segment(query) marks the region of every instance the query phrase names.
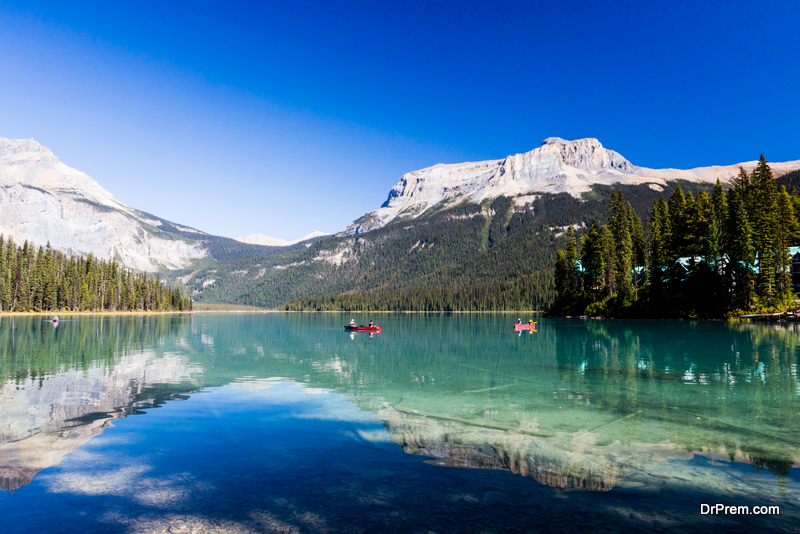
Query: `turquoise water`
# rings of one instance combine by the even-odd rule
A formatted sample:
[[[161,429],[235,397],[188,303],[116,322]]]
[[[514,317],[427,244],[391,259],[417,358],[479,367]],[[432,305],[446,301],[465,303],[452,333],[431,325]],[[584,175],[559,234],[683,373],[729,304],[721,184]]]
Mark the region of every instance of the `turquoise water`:
[[[403,315],[352,316],[363,324],[371,318],[383,326],[383,334],[346,334],[342,327],[352,315],[324,314],[254,314],[141,317],[98,317],[64,321],[56,327],[37,318],[0,318],[0,532],[426,532],[753,531],[797,532],[800,521],[800,391],[798,360],[800,330],[794,325],[701,322],[540,320],[537,332],[514,333],[509,315]],[[703,504],[780,506],[780,515],[702,515]]]

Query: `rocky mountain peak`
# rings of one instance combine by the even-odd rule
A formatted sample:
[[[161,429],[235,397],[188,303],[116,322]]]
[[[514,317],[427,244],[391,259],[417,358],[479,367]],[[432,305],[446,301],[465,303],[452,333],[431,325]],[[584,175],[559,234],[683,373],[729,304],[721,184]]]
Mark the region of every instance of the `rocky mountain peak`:
[[[14,139],[0,138],[0,164],[7,167],[24,166],[30,162],[34,162],[38,164],[40,168],[51,168],[63,165],[53,153],[50,149],[37,142],[34,138],[26,139]]]
[[[607,169],[613,169],[626,172],[632,171],[636,167],[615,151],[604,148],[596,138],[587,138],[570,141],[559,137],[549,137],[543,141],[541,146],[528,154],[538,155],[545,158],[549,155],[556,158],[561,164],[588,171],[599,171]]]
[[[570,142],[560,137],[549,137],[542,141],[541,146],[543,146],[549,144],[564,144]]]
[[[7,154],[43,153],[52,155],[52,152],[47,148],[38,143],[34,138],[26,139],[10,139],[0,137],[0,153]]]
[[[69,254],[86,255],[91,253],[100,258],[115,258],[127,267],[152,272],[161,268],[182,268],[195,259],[206,256],[207,252],[198,244],[179,239],[157,228],[163,223],[120,202],[88,175],[64,164],[47,148],[32,139],[19,140],[0,138],[0,222],[0,233],[19,242],[25,240],[42,246],[49,242],[54,248]]]
[[[537,148],[528,152],[508,156],[504,159],[456,164],[441,164],[405,174],[391,190],[385,203],[378,209],[363,215],[339,235],[354,235],[376,229],[399,217],[417,217],[432,208],[441,209],[464,201],[476,203],[501,196],[516,197],[519,205],[527,205],[536,193],[567,193],[576,197],[591,190],[592,185],[621,183],[634,184],[648,183],[660,188],[671,180],[714,182],[719,179],[727,183],[737,174],[740,166],[748,170],[755,166],[754,161],[735,165],[709,167],[685,170],[673,169],[650,169],[634,165],[620,154],[604,147],[596,138],[568,140],[558,137],[549,137]],[[780,173],[800,168],[800,161],[772,164],[773,170]]]

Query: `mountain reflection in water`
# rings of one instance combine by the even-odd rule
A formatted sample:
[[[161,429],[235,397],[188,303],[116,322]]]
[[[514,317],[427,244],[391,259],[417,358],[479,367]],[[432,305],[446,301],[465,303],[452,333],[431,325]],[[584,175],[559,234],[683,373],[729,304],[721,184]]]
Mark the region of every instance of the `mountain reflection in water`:
[[[0,327],[0,489],[14,491],[107,428],[112,421],[200,389],[233,383],[248,387],[266,387],[279,382],[298,382],[310,390],[335,390],[382,421],[392,440],[405,452],[431,457],[431,462],[443,466],[507,470],[555,488],[608,491],[635,474],[652,487],[662,482],[672,461],[703,455],[715,463],[745,462],[774,473],[783,482],[800,460],[800,420],[797,358],[798,330],[795,325],[782,326],[717,323],[544,320],[533,335],[518,336],[512,329],[513,318],[502,315],[385,315],[382,336],[349,336],[341,330],[350,315],[268,314],[223,316],[98,317],[65,322],[56,329],[37,318],[3,318]],[[715,484],[706,478],[694,484]]]

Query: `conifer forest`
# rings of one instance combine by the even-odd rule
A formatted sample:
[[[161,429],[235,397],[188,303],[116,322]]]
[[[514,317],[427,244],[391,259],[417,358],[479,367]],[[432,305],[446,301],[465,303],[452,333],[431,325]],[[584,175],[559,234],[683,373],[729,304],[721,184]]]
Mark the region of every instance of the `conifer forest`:
[[[9,312],[90,311],[169,311],[192,310],[192,300],[176,288],[170,288],[161,281],[160,277],[132,271],[119,265],[116,260],[97,260],[91,253],[85,258],[66,255],[50,248],[36,247],[27,242],[18,247],[11,238],[6,240],[0,235],[0,311]]]
[[[790,249],[800,236],[800,196],[795,188],[788,192],[785,185],[778,189],[772,170],[763,156],[750,175],[742,170],[726,192],[718,180],[712,192],[685,193],[677,186],[666,201],[662,196],[653,202],[645,226],[621,192],[614,193],[609,202],[605,225],[595,221],[581,234],[568,227],[566,248],[557,252],[555,268],[556,301],[551,310],[552,314],[705,318],[730,316],[749,311],[779,311],[794,305],[796,296],[792,276]]]

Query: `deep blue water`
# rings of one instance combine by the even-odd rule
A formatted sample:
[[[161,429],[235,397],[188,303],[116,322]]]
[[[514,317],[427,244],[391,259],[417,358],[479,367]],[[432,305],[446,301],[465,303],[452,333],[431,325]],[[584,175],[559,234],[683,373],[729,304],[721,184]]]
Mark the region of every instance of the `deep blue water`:
[[[517,334],[510,328],[516,318],[505,315],[381,315],[373,318],[384,327],[382,335],[344,334],[342,327],[351,317],[337,314],[254,314],[84,318],[54,326],[35,318],[0,319],[0,523],[0,532],[455,532],[751,531],[756,528],[795,533],[800,525],[800,387],[797,364],[798,330],[793,326],[653,321],[540,320],[537,332]],[[701,515],[700,504],[780,506],[780,516]]]

